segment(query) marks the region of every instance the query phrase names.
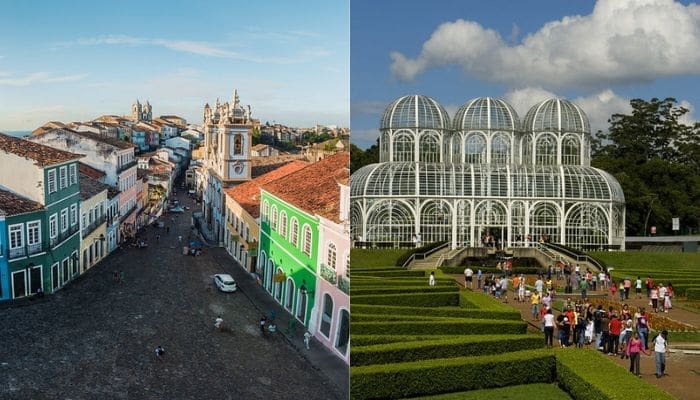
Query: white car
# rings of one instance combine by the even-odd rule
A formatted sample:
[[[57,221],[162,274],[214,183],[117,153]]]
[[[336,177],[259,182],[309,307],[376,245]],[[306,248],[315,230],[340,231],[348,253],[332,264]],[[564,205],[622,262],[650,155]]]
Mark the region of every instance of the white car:
[[[218,289],[223,292],[234,292],[237,290],[237,286],[233,278],[228,274],[216,274],[213,279]]]

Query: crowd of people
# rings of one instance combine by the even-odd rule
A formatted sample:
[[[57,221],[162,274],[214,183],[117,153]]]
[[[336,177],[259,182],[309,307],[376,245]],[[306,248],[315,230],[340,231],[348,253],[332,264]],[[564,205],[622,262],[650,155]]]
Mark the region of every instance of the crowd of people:
[[[597,350],[605,354],[630,360],[630,371],[639,376],[639,361],[641,354],[651,355],[652,349],[656,360],[656,376],[660,379],[665,373],[665,355],[667,351],[667,334],[665,330],[652,338],[648,337],[652,331],[650,313],[667,312],[672,308],[673,284],[655,283],[651,275],[644,281],[638,276],[634,281],[628,277],[615,282],[606,272],[594,273],[587,269],[583,272],[579,265],[559,263],[538,274],[534,282],[528,282],[528,277],[523,274],[516,274],[510,280],[506,274],[484,274],[480,268],[475,272],[469,266],[464,270],[465,286],[474,289],[473,279],[477,280],[476,289],[503,301],[508,302],[508,289],[512,286],[514,302],[529,302],[533,320],[538,321],[545,337],[545,347],[554,347],[556,334],[556,345],[563,348],[572,346],[579,347],[593,346]],[[600,293],[608,291],[612,301],[618,298],[622,304],[617,310],[611,305],[605,311],[602,305],[594,306],[587,296],[589,290]],[[563,303],[561,312],[556,315],[553,306],[557,284],[563,281],[565,294],[574,293],[575,289],[580,292],[581,297],[573,302],[570,296]],[[644,286],[649,307],[633,307],[623,302],[629,299],[633,287],[636,299],[642,299]]]

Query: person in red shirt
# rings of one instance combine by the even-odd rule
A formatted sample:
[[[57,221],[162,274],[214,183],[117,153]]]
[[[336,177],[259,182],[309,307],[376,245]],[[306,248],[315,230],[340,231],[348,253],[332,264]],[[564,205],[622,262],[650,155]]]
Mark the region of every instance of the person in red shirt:
[[[608,345],[608,355],[618,355],[618,351],[619,339],[622,327],[622,323],[620,319],[614,314],[612,314],[609,324],[609,336],[610,334]]]
[[[651,275],[649,275],[647,279],[645,285],[646,283],[647,294],[647,298],[650,298],[651,292],[652,287],[653,289],[654,283]]]

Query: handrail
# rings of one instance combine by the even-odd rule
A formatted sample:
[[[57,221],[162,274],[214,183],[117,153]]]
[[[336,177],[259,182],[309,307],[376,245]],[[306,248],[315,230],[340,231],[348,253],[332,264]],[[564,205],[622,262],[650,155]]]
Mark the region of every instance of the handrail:
[[[407,268],[409,264],[413,261],[417,259],[423,259],[439,250],[440,250],[450,245],[449,241],[441,245],[427,251],[423,253],[415,253],[410,256],[402,265],[402,268]]]
[[[584,253],[579,255],[567,247],[552,243],[547,243],[547,245],[568,256],[573,259],[577,262],[586,262],[596,267],[600,271],[605,271],[608,269],[600,263],[600,261]]]

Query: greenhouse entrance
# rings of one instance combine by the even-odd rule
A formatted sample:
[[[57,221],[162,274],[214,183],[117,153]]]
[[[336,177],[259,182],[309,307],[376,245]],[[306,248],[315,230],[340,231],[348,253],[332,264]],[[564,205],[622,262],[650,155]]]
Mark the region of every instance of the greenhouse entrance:
[[[507,236],[507,226],[481,226],[477,228],[479,242],[478,246],[486,247],[490,247],[498,249],[502,249],[508,243]]]

